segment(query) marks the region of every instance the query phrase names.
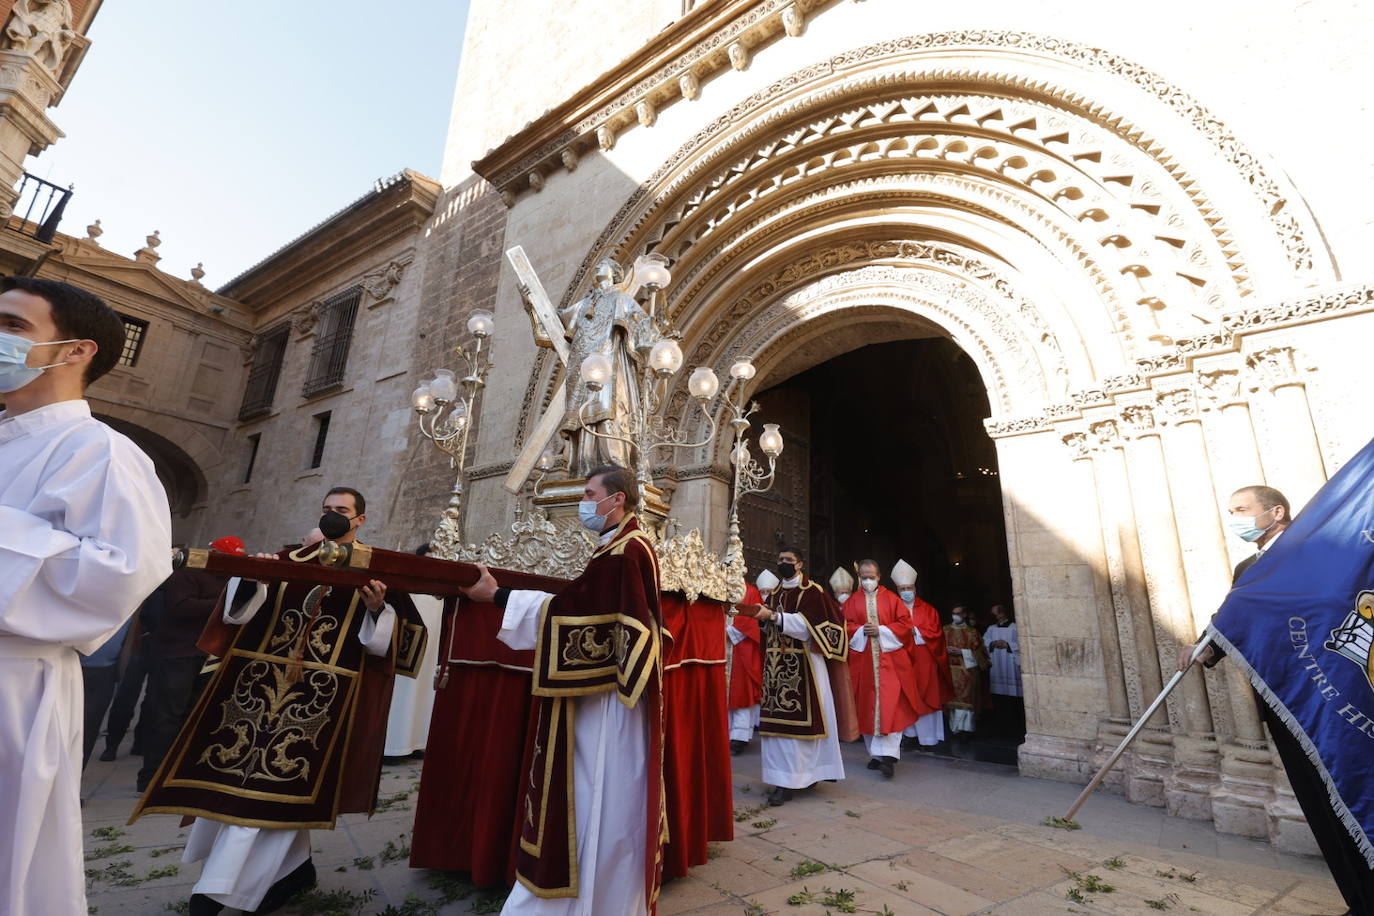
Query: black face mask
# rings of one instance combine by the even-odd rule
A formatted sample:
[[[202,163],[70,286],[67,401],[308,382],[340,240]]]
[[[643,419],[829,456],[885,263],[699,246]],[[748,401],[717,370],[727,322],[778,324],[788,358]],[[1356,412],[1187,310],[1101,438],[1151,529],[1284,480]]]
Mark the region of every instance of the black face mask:
[[[340,513],[333,511],[327,511],[321,516],[318,527],[325,538],[332,541],[346,535],[352,527],[349,519]]]
[[[779,562],[776,567],[776,571],[779,577],[784,580],[788,580],[794,577],[797,571],[795,563],[787,562]]]

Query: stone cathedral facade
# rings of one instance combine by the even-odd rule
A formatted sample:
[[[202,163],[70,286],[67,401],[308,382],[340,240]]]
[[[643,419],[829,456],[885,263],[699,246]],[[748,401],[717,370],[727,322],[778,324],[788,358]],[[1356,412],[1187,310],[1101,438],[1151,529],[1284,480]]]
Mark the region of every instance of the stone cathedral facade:
[[[711,365],[721,376],[742,355],[756,362],[755,392],[873,343],[922,338],[949,339],[977,366],[999,473],[1007,558],[1024,653],[1027,735],[1018,757],[1023,774],[1084,782],[1169,676],[1177,646],[1192,641],[1218,604],[1246,547],[1224,535],[1224,500],[1238,485],[1269,483],[1300,505],[1374,433],[1368,366],[1374,333],[1373,147],[1368,96],[1374,65],[1360,44],[1372,23],[1358,3],[1268,1],[1241,10],[1172,1],[1141,10],[1085,2],[933,4],[904,0],[472,0],[438,200],[402,255],[407,338],[390,324],[390,351],[350,388],[384,461],[368,463],[376,543],[418,544],[443,510],[451,480],[447,459],[415,433],[402,394],[445,365],[472,307],[495,311],[494,375],[482,398],[467,482],[466,529],[470,539],[508,528],[515,503],[500,484],[555,385],[553,355],[534,346],[506,248],[523,245],[557,307],[584,296],[596,260],[661,252],[672,264],[667,308],[690,366]],[[1262,729],[1247,682],[1227,664],[1190,675],[1111,779],[1130,799],[1299,851],[1313,844]],[[659,469],[676,516],[723,542],[729,474],[728,442],[675,457]],[[272,504],[307,503],[357,461],[330,457],[320,479],[239,493],[246,522]],[[671,410],[688,416],[684,370]]]

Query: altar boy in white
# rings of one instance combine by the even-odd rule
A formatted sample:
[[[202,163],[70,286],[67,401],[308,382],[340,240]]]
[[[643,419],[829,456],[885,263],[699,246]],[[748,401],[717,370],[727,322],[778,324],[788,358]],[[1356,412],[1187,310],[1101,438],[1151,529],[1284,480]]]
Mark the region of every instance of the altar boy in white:
[[[115,366],[124,340],[124,320],[98,297],[66,283],[14,276],[0,281],[0,426],[0,913],[86,916],[79,787],[82,756],[82,682],[77,652],[92,653],[170,573],[171,530],[167,498],[150,459],[126,437],[93,418],[83,395],[87,386]]]

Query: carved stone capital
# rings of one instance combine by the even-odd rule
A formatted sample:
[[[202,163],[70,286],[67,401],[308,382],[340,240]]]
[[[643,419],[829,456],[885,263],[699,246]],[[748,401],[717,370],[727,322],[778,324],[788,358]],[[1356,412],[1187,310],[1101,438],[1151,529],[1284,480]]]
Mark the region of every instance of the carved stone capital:
[[[1152,435],[1158,435],[1159,431],[1155,421],[1153,408],[1148,405],[1141,404],[1124,407],[1121,417],[1126,424],[1128,436],[1135,438]]]
[[[1062,436],[1061,440],[1070,451],[1074,460],[1091,459],[1091,454],[1087,434],[1082,431],[1074,431]]]
[[[1117,421],[1109,419],[1091,423],[1088,428],[1094,448],[1098,449],[1121,448],[1121,437]]]
[[[1241,392],[1239,371],[1232,369],[1219,369],[1208,371],[1198,371],[1195,376],[1200,405],[1203,410],[1218,409],[1246,402]]]
[[[1192,388],[1180,388],[1169,391],[1161,392],[1157,395],[1157,402],[1164,413],[1165,423],[1180,424],[1188,422],[1200,422],[1199,407],[1196,394]]]
[[[1258,378],[1262,386],[1272,391],[1285,386],[1302,386],[1293,348],[1280,346],[1262,349],[1251,353],[1246,360],[1247,365]]]

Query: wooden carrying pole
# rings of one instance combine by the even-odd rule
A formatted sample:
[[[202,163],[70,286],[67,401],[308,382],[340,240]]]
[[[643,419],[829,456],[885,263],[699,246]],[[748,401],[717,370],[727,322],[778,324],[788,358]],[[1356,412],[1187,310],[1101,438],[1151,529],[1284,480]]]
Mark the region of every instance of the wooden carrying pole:
[[[1176,672],[1152,703],[1144,712],[1089,783],[1085,787],[1062,819],[1071,820],[1105,777],[1153,715],[1161,706],[1170,694],[1179,684],[1209,645],[1209,641],[1203,638],[1194,648],[1187,665],[1183,670]]]

